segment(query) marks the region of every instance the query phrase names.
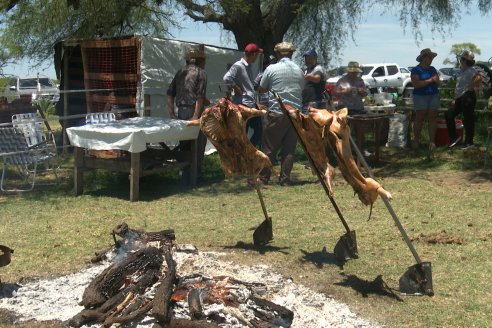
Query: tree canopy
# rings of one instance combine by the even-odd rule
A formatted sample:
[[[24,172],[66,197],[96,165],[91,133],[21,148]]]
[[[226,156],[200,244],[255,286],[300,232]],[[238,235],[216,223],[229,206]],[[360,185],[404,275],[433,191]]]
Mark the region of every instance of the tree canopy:
[[[51,56],[53,46],[57,41],[68,38],[92,38],[97,36],[106,37],[137,33],[148,34],[158,37],[169,37],[169,26],[179,26],[180,15],[185,15],[197,22],[216,23],[234,36],[238,49],[242,49],[248,42],[255,42],[265,49],[267,55],[272,53],[275,44],[284,40],[292,41],[300,50],[316,47],[323,61],[327,65],[338,59],[343,50],[345,41],[353,35],[368,9],[381,12],[398,10],[400,23],[403,29],[410,28],[416,40],[422,40],[420,29],[422,25],[430,26],[433,31],[445,36],[447,31],[459,23],[462,13],[475,6],[483,13],[489,12],[492,0],[388,0],[383,2],[372,0],[195,0],[33,0],[29,1],[11,0],[0,0],[0,17],[1,21],[0,40],[4,52],[15,58],[27,57],[42,60]]]
[[[459,61],[457,60],[457,56],[459,56],[464,50],[468,50],[472,51],[475,55],[480,55],[481,53],[481,49],[477,47],[474,43],[468,42],[463,42],[465,43],[453,44],[451,49],[450,52],[451,58],[446,57],[443,62],[445,64],[451,65],[454,67],[459,67]]]

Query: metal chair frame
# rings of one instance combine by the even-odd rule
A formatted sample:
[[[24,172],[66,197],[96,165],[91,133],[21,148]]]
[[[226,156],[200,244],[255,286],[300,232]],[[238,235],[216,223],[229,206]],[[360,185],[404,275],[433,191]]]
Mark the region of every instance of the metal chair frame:
[[[28,146],[24,133],[20,129],[13,127],[0,127],[0,155],[3,160],[3,166],[0,184],[0,190],[6,192],[18,192],[29,191],[33,189],[36,183],[36,177],[40,171],[39,166],[48,163],[57,154],[46,154],[33,147]],[[28,189],[21,189],[13,188],[9,189],[5,186],[9,169],[12,166],[23,179],[23,184],[28,185]],[[53,173],[57,184],[58,182],[57,168],[47,168],[43,171]],[[32,181],[28,183],[29,177],[32,177]]]
[[[54,170],[59,168],[59,159],[57,155],[57,148],[54,134],[49,126],[39,114],[35,113],[20,113],[12,116],[12,123],[13,127],[18,128],[24,135],[28,147],[37,150],[40,156],[49,156],[51,159],[44,164],[48,170]],[[43,129],[45,124],[47,128],[47,132]]]

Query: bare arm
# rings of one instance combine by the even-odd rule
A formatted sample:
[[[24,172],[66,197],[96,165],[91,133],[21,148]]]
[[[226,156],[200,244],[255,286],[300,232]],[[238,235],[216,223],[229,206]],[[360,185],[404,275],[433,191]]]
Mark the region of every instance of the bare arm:
[[[170,95],[167,95],[167,106],[170,117],[170,118],[174,119],[178,119],[178,118],[175,113],[174,101],[174,97]]]

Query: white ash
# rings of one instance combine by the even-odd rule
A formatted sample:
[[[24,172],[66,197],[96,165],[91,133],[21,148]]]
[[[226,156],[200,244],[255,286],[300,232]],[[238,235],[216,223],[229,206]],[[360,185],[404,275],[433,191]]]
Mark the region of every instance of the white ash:
[[[180,276],[195,274],[200,274],[207,277],[222,276],[229,276],[244,282],[266,284],[266,289],[261,297],[287,308],[294,312],[293,328],[347,327],[355,327],[374,328],[378,325],[362,318],[350,310],[347,305],[339,302],[326,295],[315,292],[286,278],[274,272],[267,265],[250,266],[238,265],[220,260],[221,253],[204,252],[196,254],[178,252],[173,255],[177,265],[177,271]],[[12,297],[6,297],[0,298],[0,307],[15,312],[19,322],[34,320],[40,321],[55,320],[66,321],[84,309],[78,305],[84,290],[92,280],[108,266],[111,262],[105,262],[77,273],[53,279],[41,279],[27,283],[12,293]],[[241,305],[239,309],[224,306],[219,304],[204,307],[204,314],[214,313],[227,318],[227,324],[221,324],[221,327],[232,328],[247,327],[248,313],[245,309],[246,305]],[[148,316],[139,322],[120,326],[136,328],[152,327],[154,320]],[[174,312],[176,318],[187,318],[186,310],[187,302],[178,302]],[[91,328],[100,327],[98,325],[84,327]]]

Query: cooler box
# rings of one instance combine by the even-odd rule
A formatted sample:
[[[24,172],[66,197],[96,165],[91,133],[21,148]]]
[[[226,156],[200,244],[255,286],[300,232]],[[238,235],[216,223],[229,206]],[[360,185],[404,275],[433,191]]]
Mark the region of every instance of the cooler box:
[[[446,123],[447,122],[443,119],[437,121],[437,126],[435,142],[436,146],[445,146],[449,145],[450,141],[450,140],[447,129]],[[455,124],[457,132],[457,135],[461,137],[462,141],[463,139],[463,125],[461,120],[455,120]]]

